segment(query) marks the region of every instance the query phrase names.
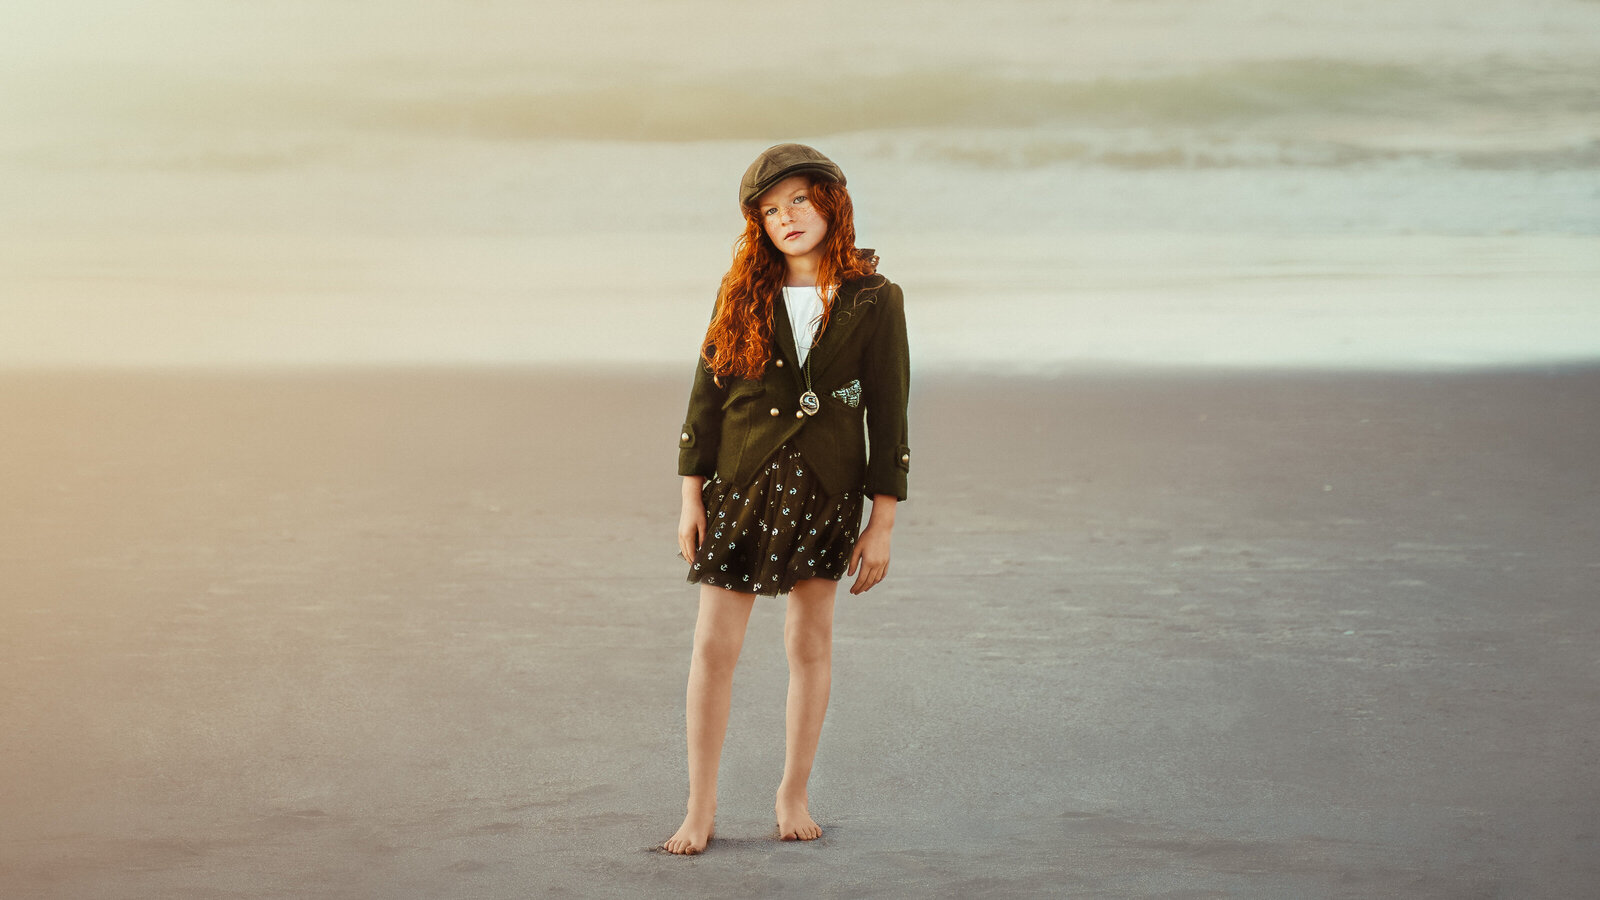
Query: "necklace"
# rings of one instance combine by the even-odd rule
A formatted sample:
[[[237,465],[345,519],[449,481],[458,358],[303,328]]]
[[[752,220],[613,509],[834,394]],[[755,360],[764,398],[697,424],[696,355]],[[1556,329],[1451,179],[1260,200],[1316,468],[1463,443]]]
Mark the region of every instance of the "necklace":
[[[815,416],[820,410],[820,399],[813,389],[811,375],[811,353],[814,352],[817,341],[815,318],[812,323],[810,343],[802,368],[805,385],[805,389],[798,399],[801,412],[808,416]],[[819,304],[822,300],[822,291],[813,288],[816,293],[816,300]],[[790,288],[786,285],[783,289],[786,302]],[[795,336],[798,350],[799,336],[797,326]]]

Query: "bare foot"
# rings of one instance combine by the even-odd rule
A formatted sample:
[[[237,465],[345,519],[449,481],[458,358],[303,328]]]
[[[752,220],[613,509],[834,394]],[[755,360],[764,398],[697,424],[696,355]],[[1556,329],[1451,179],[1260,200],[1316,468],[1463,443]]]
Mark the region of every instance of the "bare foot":
[[[713,835],[714,823],[714,810],[704,812],[690,811],[677,831],[662,844],[662,848],[671,853],[685,855],[697,854],[703,851]]]
[[[807,797],[803,792],[797,797],[787,797],[780,791],[775,808],[780,838],[785,841],[798,840],[808,841],[819,838],[822,834],[822,830],[809,814]]]

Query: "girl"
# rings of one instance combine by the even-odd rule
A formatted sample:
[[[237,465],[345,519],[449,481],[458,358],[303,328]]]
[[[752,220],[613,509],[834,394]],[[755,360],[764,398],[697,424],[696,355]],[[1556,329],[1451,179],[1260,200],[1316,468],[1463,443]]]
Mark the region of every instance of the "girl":
[[[729,711],[732,679],[755,596],[788,594],[784,636],[790,674],[786,711],[786,754],[774,810],[783,840],[813,840],[823,833],[809,813],[806,788],[828,701],[831,676],[831,631],[837,581],[853,574],[852,595],[871,589],[887,572],[896,504],[906,496],[909,365],[901,289],[875,272],[877,256],[854,247],[853,210],[841,169],[821,153],[801,144],[780,144],[762,153],[743,175],[739,197],[747,224],[722,283],[695,375],[680,441],[679,473],[684,479],[678,542],[700,592],[686,707],[690,791],[684,823],[662,846],[675,854],[699,853],[713,836],[718,767]],[[864,494],[872,500],[870,518],[857,539]]]

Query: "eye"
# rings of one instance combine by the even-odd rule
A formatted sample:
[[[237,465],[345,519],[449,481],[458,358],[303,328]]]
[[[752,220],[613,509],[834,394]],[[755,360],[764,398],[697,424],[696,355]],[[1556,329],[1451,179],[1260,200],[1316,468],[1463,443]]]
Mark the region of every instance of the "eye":
[[[808,198],[803,195],[795,197],[793,202],[797,205],[806,203]]]
[[[763,216],[771,216],[777,212],[777,207],[770,207],[763,210]]]

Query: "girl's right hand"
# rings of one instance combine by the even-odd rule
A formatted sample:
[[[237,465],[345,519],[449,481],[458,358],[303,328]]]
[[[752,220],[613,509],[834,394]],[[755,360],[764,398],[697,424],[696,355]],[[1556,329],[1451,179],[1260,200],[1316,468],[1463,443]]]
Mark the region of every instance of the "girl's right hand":
[[[706,532],[705,513],[701,490],[704,479],[689,476],[685,478],[678,532],[680,554],[685,561],[692,562]]]

